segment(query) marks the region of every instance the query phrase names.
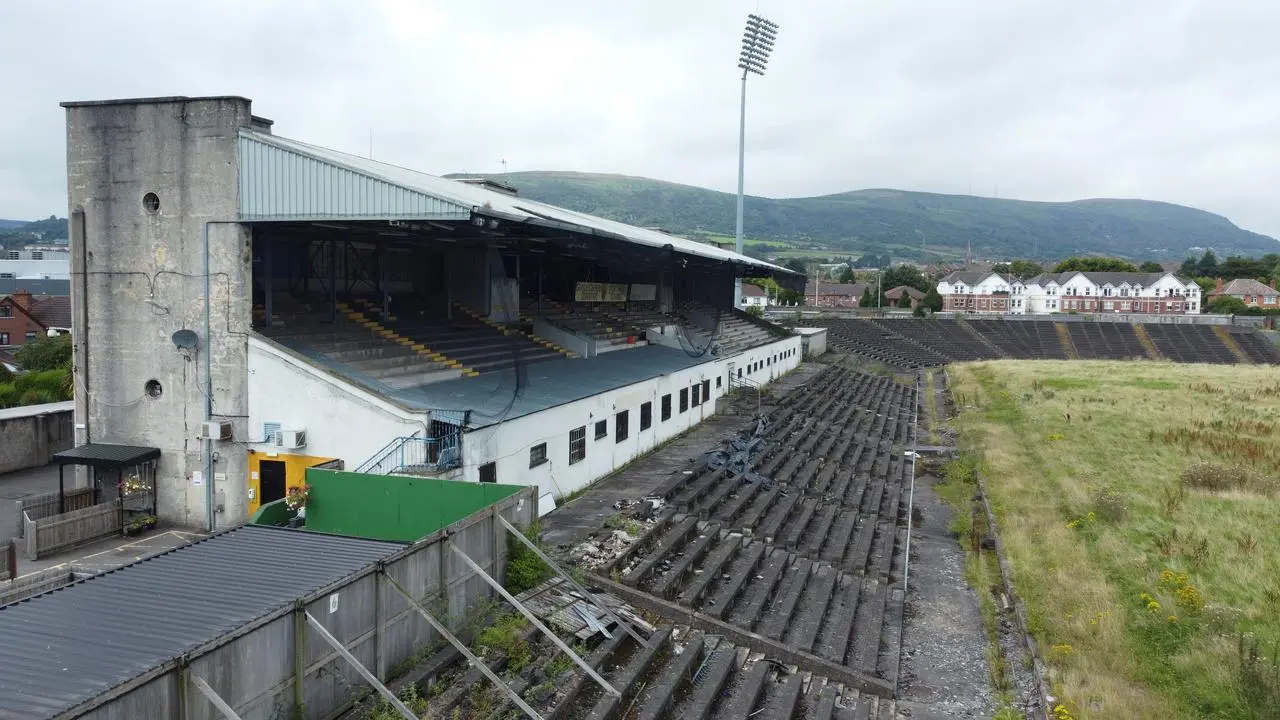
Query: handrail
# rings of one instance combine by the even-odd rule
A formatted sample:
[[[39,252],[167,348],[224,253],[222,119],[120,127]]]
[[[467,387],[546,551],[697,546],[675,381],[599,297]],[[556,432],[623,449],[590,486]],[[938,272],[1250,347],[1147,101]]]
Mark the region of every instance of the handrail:
[[[366,472],[373,467],[379,464],[398,449],[406,439],[416,438],[422,431],[421,427],[409,436],[403,436],[394,438],[376,452],[368,459],[356,468],[355,472],[360,473]]]

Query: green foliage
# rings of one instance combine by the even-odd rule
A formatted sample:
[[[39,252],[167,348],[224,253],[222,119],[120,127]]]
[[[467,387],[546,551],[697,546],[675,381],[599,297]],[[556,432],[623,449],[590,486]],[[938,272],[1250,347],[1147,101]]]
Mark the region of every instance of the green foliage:
[[[1248,307],[1244,301],[1236,297],[1223,295],[1225,296],[1216,297],[1208,303],[1207,308],[1208,312],[1216,314],[1223,314],[1236,315],[1245,313]]]
[[[876,307],[876,300],[875,296],[872,292],[869,285],[864,291],[859,301],[859,307],[867,308],[867,307]]]
[[[993,266],[992,271],[998,273],[1012,275],[1021,279],[1025,279],[1039,275],[1044,272],[1043,267],[1037,263],[1025,260],[1016,260],[1006,263],[1001,263]]]
[[[1206,250],[1197,265],[1197,275],[1204,276],[1216,276],[1218,273],[1218,267],[1216,257],[1212,250]]]
[[[923,292],[932,287],[936,287],[936,283],[931,282],[918,267],[913,265],[901,264],[884,271],[880,282],[885,289],[891,289],[903,285],[915,288]]]
[[[763,317],[764,313],[763,307],[755,305],[753,305],[746,308],[745,312],[750,316],[758,318]]]
[[[50,215],[49,219],[27,222],[0,220],[0,247],[9,248],[19,248],[25,245],[34,243],[47,242],[68,237],[67,219]]]
[[[532,658],[530,646],[525,636],[527,622],[522,615],[513,612],[496,618],[493,623],[476,635],[475,646],[478,653],[487,658],[499,653],[507,658],[507,670],[517,672],[524,668]]]
[[[4,365],[0,363],[0,384],[8,383],[12,381],[14,377],[13,373]]]
[[[551,577],[554,571],[531,550],[516,538],[508,537],[508,553],[505,578],[505,587],[512,595],[517,595],[536,586]],[[536,543],[540,530],[540,525],[536,521],[523,530],[525,537]]]
[[[65,401],[72,399],[69,370],[65,368],[36,372],[29,372],[12,378],[10,382],[0,382],[0,408],[16,407]]]
[[[919,255],[922,245],[935,255],[942,251],[954,257],[962,256],[967,241],[972,238],[976,255],[1017,256],[1034,240],[1043,248],[1065,248],[1080,254],[1111,254],[1139,257],[1152,247],[1168,248],[1175,253],[1184,253],[1193,247],[1213,247],[1239,254],[1256,254],[1275,251],[1275,240],[1239,229],[1225,218],[1183,206],[1138,200],[1092,200],[1072,202],[1033,202],[888,190],[865,190],[811,198],[773,199],[749,196],[745,200],[745,224],[756,239],[874,254]],[[637,177],[569,172],[526,172],[504,175],[525,197],[642,226],[659,226],[676,233],[731,233],[735,225],[736,195]]]
[[[1053,269],[1053,273],[1076,272],[1138,272],[1138,268],[1131,263],[1117,258],[1101,257],[1070,257],[1058,263]]]
[[[14,354],[17,361],[25,370],[34,372],[66,368],[70,369],[72,353],[72,339],[70,334],[66,333],[52,337],[38,337],[21,346]]]
[[[922,304],[916,306],[913,310],[913,316],[919,318],[923,318],[927,316],[928,312],[925,306]]]
[[[943,299],[937,290],[936,286],[929,288],[926,292],[921,304],[924,307],[933,312],[940,312],[943,307]]]
[[[1141,272],[1152,273],[1164,272],[1164,268],[1159,262],[1151,261],[1145,261],[1138,266],[1138,270]]]

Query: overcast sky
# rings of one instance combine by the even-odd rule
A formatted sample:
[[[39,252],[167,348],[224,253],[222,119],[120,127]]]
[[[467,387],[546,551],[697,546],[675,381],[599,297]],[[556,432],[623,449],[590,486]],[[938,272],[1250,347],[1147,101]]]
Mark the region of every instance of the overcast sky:
[[[489,0],[248,0],[197,2],[110,0],[4,0],[0,7],[0,217],[31,218],[66,213],[63,101],[158,95],[238,94],[254,99],[254,113],[273,118],[278,134],[351,152],[367,154],[372,130],[374,157],[430,172],[522,170],[560,169],[634,174],[733,191],[736,185],[738,72],[735,67],[744,15],[757,9],[782,26],[767,77],[751,79],[748,94],[748,193],[778,197],[817,195],[873,186],[1051,201],[1095,197],[1142,197],[1186,204],[1226,215],[1242,227],[1280,237],[1280,47],[1280,2],[1269,0]]]

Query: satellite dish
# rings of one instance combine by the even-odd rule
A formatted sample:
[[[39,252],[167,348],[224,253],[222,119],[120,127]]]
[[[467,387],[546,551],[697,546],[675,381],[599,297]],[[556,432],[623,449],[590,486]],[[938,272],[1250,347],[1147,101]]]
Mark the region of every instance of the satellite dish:
[[[172,340],[176,347],[183,350],[193,350],[197,348],[199,342],[197,334],[193,331],[188,329],[181,329],[172,334]]]

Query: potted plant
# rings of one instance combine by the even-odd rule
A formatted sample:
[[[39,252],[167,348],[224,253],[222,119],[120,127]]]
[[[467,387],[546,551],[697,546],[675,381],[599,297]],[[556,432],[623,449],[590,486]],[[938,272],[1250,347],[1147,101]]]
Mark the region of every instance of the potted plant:
[[[285,499],[285,503],[289,510],[293,511],[300,517],[305,517],[305,511],[311,492],[311,487],[308,483],[302,485],[290,487],[286,493]]]
[[[146,514],[134,518],[127,524],[124,530],[124,534],[128,536],[133,536],[142,534],[156,527],[159,519],[154,515]]]

